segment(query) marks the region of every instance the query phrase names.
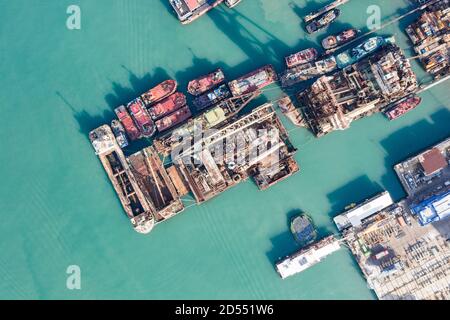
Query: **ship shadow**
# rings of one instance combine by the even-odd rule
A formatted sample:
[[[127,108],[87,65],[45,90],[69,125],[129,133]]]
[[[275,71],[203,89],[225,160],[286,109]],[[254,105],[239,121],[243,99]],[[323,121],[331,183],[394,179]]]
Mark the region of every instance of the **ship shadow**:
[[[384,191],[382,186],[377,183],[373,181],[366,175],[362,175],[346,184],[338,189],[328,194],[327,197],[331,206],[329,214],[330,218],[334,218],[345,210],[345,207],[353,203],[357,204],[362,202],[367,199],[372,197],[375,195]]]
[[[265,253],[270,263],[273,265],[280,260],[294,253],[302,248],[296,241],[291,233],[290,228],[291,220],[296,216],[305,212],[300,209],[293,209],[288,212],[286,222],[286,231],[283,232],[271,238],[270,241],[273,248],[269,251]],[[329,230],[325,228],[315,226],[318,235],[316,240],[319,240],[324,237],[330,234]]]
[[[175,20],[179,23],[181,24],[175,11],[169,2],[169,0],[160,0],[160,1],[162,4],[170,14],[173,18]]]
[[[124,65],[121,67],[129,74],[128,78],[130,86],[128,87],[114,81],[112,83],[112,92],[107,94],[104,98],[109,107],[113,110],[121,105],[125,105],[129,102],[138,97],[145,92],[151,88],[162,82],[171,78],[168,74],[164,69],[159,67],[154,69],[152,73],[147,73],[142,76],[138,76],[128,68]]]

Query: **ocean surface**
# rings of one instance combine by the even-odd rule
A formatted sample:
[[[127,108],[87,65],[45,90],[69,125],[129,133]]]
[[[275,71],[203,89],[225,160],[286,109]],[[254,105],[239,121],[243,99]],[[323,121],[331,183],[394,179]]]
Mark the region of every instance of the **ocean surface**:
[[[298,249],[289,231],[289,218],[298,210],[309,212],[322,235],[336,232],[332,219],[348,204],[362,200],[386,188],[396,200],[405,196],[392,168],[394,164],[448,136],[450,132],[450,88],[447,82],[423,94],[424,101],[420,107],[394,122],[388,122],[383,115],[376,115],[351,124],[351,129],[316,139],[305,129],[296,129],[283,118],[294,144],[299,150],[296,157],[302,169],[300,173],[261,193],[250,179],[205,204],[193,207],[144,236],[133,231],[86,136],[90,130],[113,119],[113,108],[126,102],[163,80],[173,76],[184,89],[188,81],[221,66],[231,79],[271,62],[281,73],[284,56],[303,48],[317,45],[327,32],[312,36],[305,35],[300,16],[328,1],[284,0],[245,0],[233,10],[221,6],[187,27],[176,20],[166,0],[0,0],[0,95],[1,107],[0,128],[0,298],[67,299],[126,298],[179,299],[374,299],[349,251],[343,249],[307,271],[282,281],[274,270],[274,261]],[[352,0],[342,8],[342,17],[328,30],[335,33],[348,25],[365,29],[368,5],[379,4],[384,21],[406,12],[409,0]],[[394,34],[407,55],[413,55],[403,30],[412,17],[383,30],[380,34]],[[66,8],[73,3],[81,7],[81,30],[68,30]],[[81,268],[81,290],[70,290],[66,288],[67,267],[75,264]],[[278,98],[282,91],[272,86],[260,102]],[[414,61],[414,67],[421,81],[427,80],[423,70]],[[133,152],[141,146],[136,145],[126,151]]]

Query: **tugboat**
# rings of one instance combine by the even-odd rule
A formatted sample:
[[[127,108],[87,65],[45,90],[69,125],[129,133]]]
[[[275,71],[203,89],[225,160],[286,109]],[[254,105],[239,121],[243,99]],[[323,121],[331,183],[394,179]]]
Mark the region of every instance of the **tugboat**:
[[[312,20],[306,25],[306,29],[309,34],[315,33],[325,28],[330,24],[336,20],[340,15],[340,9],[334,9],[327,12]]]
[[[190,109],[186,106],[182,108],[163,118],[155,122],[159,132],[162,132],[174,127],[179,124],[190,118],[192,114],[191,115]]]
[[[265,87],[275,82],[278,78],[274,68],[270,64],[260,68],[231,82],[228,84],[233,96],[239,96],[256,91]]]
[[[414,95],[403,99],[396,103],[385,111],[385,115],[387,116],[390,121],[394,120],[398,118],[417,107],[421,102],[423,100],[419,97]]]
[[[290,228],[295,240],[303,247],[305,247],[316,241],[317,237],[317,232],[314,226],[311,218],[307,215],[303,213],[293,218],[291,222]]]
[[[166,80],[142,95],[141,97],[146,106],[148,106],[161,100],[169,96],[175,92],[177,88],[178,84],[175,80]]]
[[[125,130],[127,134],[131,141],[137,140],[137,139],[141,138],[141,134],[132,119],[125,106],[121,106],[117,108],[116,107],[115,112],[120,122],[122,123]]]
[[[327,37],[323,39],[322,44],[323,48],[327,50],[335,48],[355,39],[360,31],[356,29],[348,29],[336,35],[332,35]]]
[[[309,48],[288,56],[285,59],[286,64],[288,68],[290,68],[303,64],[311,62],[316,60],[318,56],[318,51],[313,48]]]
[[[122,149],[128,146],[129,144],[126,135],[125,130],[122,124],[117,120],[113,120],[111,123],[111,127],[115,137],[118,144]]]
[[[220,68],[209,74],[203,76],[197,79],[190,81],[188,85],[188,92],[193,95],[197,96],[215,87],[220,84],[225,80],[225,76],[222,70]]]
[[[232,95],[226,84],[223,84],[217,88],[194,99],[193,103],[198,111],[205,109],[226,99],[232,96]]]
[[[127,105],[127,109],[129,110],[131,115],[134,119],[137,126],[143,137],[150,137],[155,134],[156,130],[155,124],[154,124],[145,107],[143,102],[140,98],[136,98],[136,99],[132,101]]]
[[[168,97],[160,102],[150,107],[148,111],[152,119],[155,120],[159,119],[177,110],[186,105],[186,97],[183,93],[177,92]]]

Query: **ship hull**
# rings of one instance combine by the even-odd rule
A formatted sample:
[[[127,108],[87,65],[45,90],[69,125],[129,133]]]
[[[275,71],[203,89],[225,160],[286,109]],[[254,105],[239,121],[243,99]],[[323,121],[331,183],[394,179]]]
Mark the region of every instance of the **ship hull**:
[[[145,105],[148,106],[164,99],[173,94],[176,90],[178,86],[177,82],[174,80],[168,80],[161,83],[147,92],[142,95],[141,98]]]
[[[277,81],[277,75],[274,69],[271,65],[267,65],[233,81],[228,84],[233,96],[239,96],[245,94],[250,93],[263,88]]]
[[[156,104],[148,109],[148,111],[152,119],[155,120],[159,119],[177,110],[186,105],[187,101],[186,100],[186,96],[183,94],[178,92],[173,94],[165,99]]]
[[[299,65],[311,62],[316,60],[318,56],[318,52],[317,50],[313,48],[308,48],[310,49],[303,50],[299,52],[292,55],[286,57],[285,59],[286,65],[288,68],[292,68]]]
[[[194,105],[198,111],[205,109],[214,105],[232,96],[231,92],[230,91],[225,84],[215,89],[196,98],[193,102]]]
[[[192,95],[197,96],[202,94],[210,90],[219,85],[225,81],[225,76],[222,70],[220,68],[209,74],[203,76],[197,79],[190,81],[188,85],[188,92]]]
[[[336,48],[345,44],[355,39],[359,33],[358,30],[354,29],[349,29],[337,35],[333,35],[325,38],[322,42],[322,47],[327,50]]]
[[[186,106],[182,108],[163,118],[155,122],[157,128],[159,132],[163,132],[175,127],[190,118],[192,115],[188,107]]]
[[[119,120],[123,125],[126,132],[131,141],[137,140],[137,139],[141,138],[141,134],[131,117],[127,110],[124,106],[121,106],[117,108],[116,107],[115,112]]]
[[[397,103],[393,106],[389,108],[384,112],[387,117],[390,121],[394,120],[402,116],[416,108],[421,102],[422,100],[421,98],[417,96],[413,96],[401,101]]]
[[[327,27],[336,20],[340,15],[340,11],[339,9],[335,9],[330,11],[329,11],[315,19],[314,19],[306,25],[306,29],[309,34],[312,34],[320,31],[326,28]]]
[[[150,137],[154,135],[156,131],[156,128],[144,105],[144,104],[139,97],[128,104],[127,107],[137,126],[143,137]]]

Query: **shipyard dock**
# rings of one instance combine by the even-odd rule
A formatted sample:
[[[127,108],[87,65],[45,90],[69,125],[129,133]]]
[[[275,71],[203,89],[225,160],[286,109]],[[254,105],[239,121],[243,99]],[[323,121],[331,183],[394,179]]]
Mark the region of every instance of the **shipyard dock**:
[[[371,55],[351,65],[328,76],[323,76],[318,79],[307,89],[297,95],[310,128],[316,136],[320,137],[336,130],[344,130],[350,127],[351,122],[361,118],[381,111],[393,102],[416,91],[418,87],[418,82],[409,62],[399,47],[392,43],[386,43],[383,47]]]
[[[396,203],[392,203],[386,193],[369,200],[338,217],[335,221],[345,241],[351,250],[369,285],[375,292],[379,299],[394,300],[450,300],[450,182],[449,175],[450,153],[450,138],[447,139],[425,151],[396,165],[395,170],[407,193],[407,197]],[[341,224],[342,216],[349,217],[349,223]],[[356,220],[351,219],[352,214],[356,209],[359,213]],[[385,200],[379,201],[383,196]]]

